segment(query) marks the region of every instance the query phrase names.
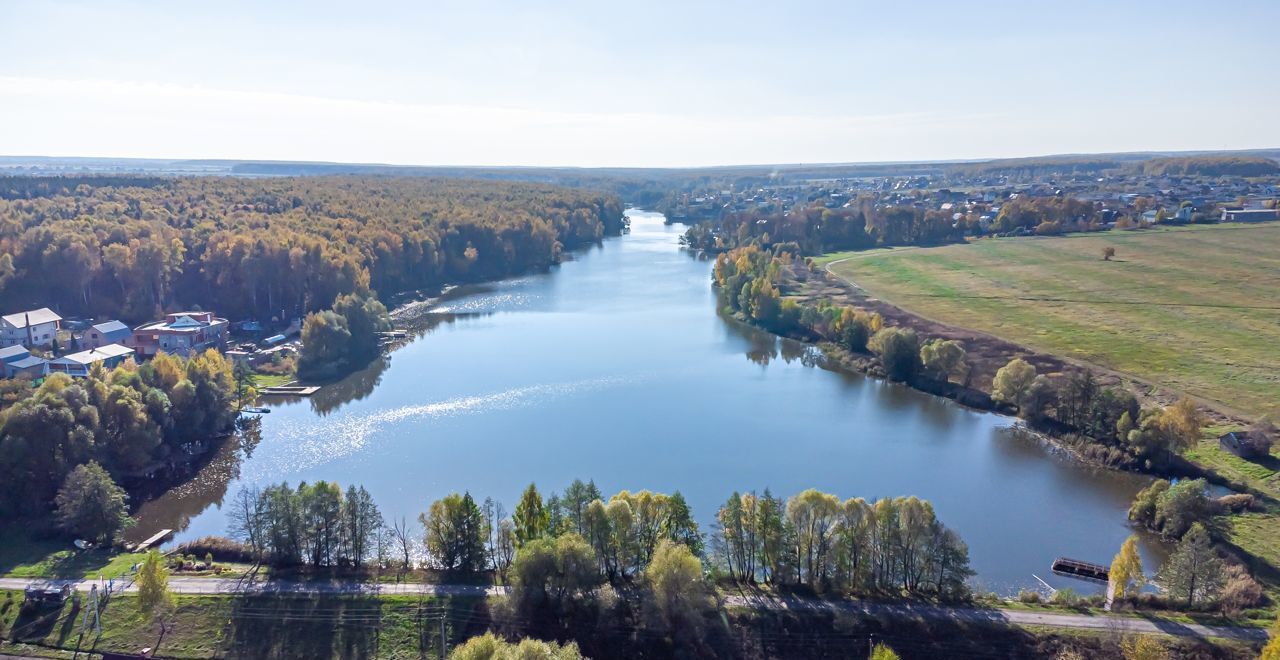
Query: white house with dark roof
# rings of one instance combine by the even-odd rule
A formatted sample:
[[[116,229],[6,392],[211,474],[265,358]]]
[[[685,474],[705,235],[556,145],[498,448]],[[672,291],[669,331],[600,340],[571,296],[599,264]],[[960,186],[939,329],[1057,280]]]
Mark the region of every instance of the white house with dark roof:
[[[85,348],[95,348],[113,344],[128,345],[132,337],[132,329],[117,319],[93,325],[84,332],[80,340],[80,347]]]
[[[19,346],[50,346],[55,341],[62,317],[46,307],[7,315],[0,317],[0,347]]]

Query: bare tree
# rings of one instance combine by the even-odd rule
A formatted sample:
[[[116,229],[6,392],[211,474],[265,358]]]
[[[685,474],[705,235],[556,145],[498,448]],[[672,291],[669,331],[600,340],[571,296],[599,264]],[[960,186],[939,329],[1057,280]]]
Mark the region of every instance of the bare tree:
[[[261,561],[265,544],[266,504],[259,487],[242,487],[233,498],[231,508],[228,515],[230,522],[229,532],[233,537],[249,545],[255,558],[255,564]]]
[[[392,533],[395,544],[401,551],[403,560],[402,569],[406,571],[410,569],[411,565],[411,551],[413,540],[408,527],[406,518],[403,516],[397,521],[393,521]]]

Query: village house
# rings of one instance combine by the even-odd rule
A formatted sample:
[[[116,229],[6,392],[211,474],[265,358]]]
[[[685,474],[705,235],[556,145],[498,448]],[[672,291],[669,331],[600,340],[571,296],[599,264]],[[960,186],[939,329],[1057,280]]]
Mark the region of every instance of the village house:
[[[19,346],[50,346],[55,342],[62,318],[47,307],[8,315],[0,317],[0,347]]]
[[[1275,209],[1226,209],[1222,209],[1221,222],[1260,222],[1277,220],[1280,216]]]
[[[134,329],[129,345],[142,357],[150,357],[162,352],[188,357],[209,348],[220,348],[224,344],[229,324],[228,319],[216,317],[210,312],[193,311],[169,313],[164,320],[148,323]]]
[[[1219,437],[1219,442],[1222,449],[1243,458],[1263,458],[1269,455],[1271,444],[1268,438],[1258,431],[1233,431]]]
[[[105,346],[82,351],[49,361],[48,366],[48,373],[65,373],[74,378],[87,377],[94,363],[102,363],[104,368],[110,369],[120,365],[128,358],[134,356],[134,350],[116,343]]]
[[[128,345],[132,335],[132,330],[119,320],[112,320],[94,325],[84,332],[80,340],[80,348],[96,348],[114,344]]]
[[[34,378],[39,378],[45,375],[47,360],[37,356],[32,355],[28,349],[19,345],[0,348],[0,367],[4,378],[13,378],[21,376],[28,376]]]

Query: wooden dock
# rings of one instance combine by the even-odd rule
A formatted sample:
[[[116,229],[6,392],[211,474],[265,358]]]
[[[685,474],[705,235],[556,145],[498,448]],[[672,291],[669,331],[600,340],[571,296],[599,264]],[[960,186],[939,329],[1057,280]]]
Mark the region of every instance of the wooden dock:
[[[139,543],[131,549],[134,552],[143,552],[173,534],[173,529],[163,529],[147,539]]]
[[[1101,565],[1062,557],[1054,560],[1051,568],[1055,574],[1098,582],[1109,582],[1109,567]]]
[[[312,395],[321,388],[318,386],[275,386],[264,388],[257,393],[263,395],[309,396]]]

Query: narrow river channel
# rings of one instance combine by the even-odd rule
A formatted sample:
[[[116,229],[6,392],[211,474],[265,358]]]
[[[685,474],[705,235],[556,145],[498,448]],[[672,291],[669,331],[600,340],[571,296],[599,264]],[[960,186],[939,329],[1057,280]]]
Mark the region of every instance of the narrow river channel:
[[[1147,478],[1082,466],[1053,450],[1008,432],[1013,420],[972,410],[898,385],[815,367],[805,348],[720,317],[710,279],[711,262],[679,249],[680,226],[664,226],[659,214],[631,210],[632,232],[581,252],[548,273],[457,290],[430,312],[406,319],[417,336],[372,366],[306,399],[274,403],[255,434],[227,447],[193,481],[142,507],[135,537],[166,527],[177,529],[176,541],[226,532],[225,504],[241,485],[321,479],[366,485],[388,519],[414,518],[434,499],[462,489],[513,507],[521,489],[533,480],[544,493],[561,490],[575,478],[593,479],[607,495],[622,489],[682,490],[708,533],[717,507],[735,490],[765,489],[788,496],[811,486],[845,497],[874,498],[913,494],[932,501],[941,519],[968,541],[978,588],[1007,592],[1037,585],[1035,577],[1085,593],[1093,586],[1051,575],[1048,565],[1059,554],[1107,564],[1129,532],[1126,507]],[[1148,566],[1158,546],[1145,545]]]

